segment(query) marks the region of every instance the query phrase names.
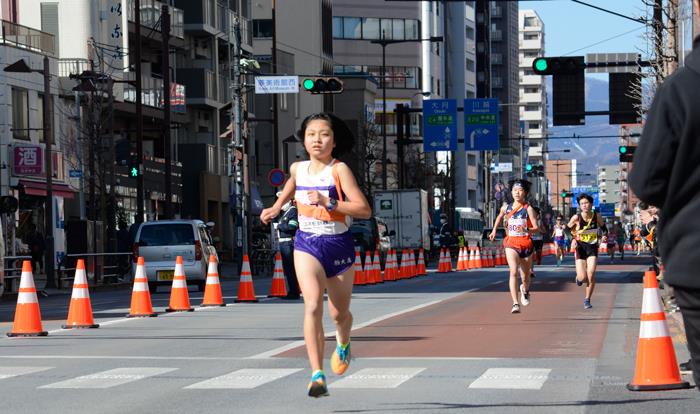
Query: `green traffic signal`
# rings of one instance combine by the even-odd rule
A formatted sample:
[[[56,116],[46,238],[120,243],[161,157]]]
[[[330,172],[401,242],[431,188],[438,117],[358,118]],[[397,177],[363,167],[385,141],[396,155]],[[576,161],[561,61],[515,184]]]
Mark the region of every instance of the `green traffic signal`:
[[[532,164],[528,164],[530,163],[526,164],[526,171],[530,172],[530,170],[531,172],[533,168]]]
[[[628,147],[626,146],[620,146],[619,149],[619,153],[622,154],[626,154],[628,151]]]
[[[568,196],[568,192],[566,191],[562,191],[561,196],[562,198],[566,198]]]
[[[534,69],[540,72],[545,72],[548,68],[548,63],[546,59],[544,58],[536,58],[534,62]]]
[[[132,167],[130,170],[130,173],[131,177],[137,177],[138,175],[138,169],[136,167]]]
[[[306,91],[310,91],[314,89],[315,85],[315,81],[312,79],[305,79],[303,82],[303,87]]]

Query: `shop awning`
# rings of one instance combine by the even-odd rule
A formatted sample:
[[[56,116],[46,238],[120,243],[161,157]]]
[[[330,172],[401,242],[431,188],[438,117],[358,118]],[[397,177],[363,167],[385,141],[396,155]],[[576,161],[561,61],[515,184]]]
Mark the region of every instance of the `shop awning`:
[[[26,180],[19,180],[19,183],[24,186],[24,190],[25,194],[29,195],[38,196],[46,196],[46,183]],[[70,186],[64,184],[58,183],[52,183],[52,192],[54,196],[59,196],[64,198],[71,199],[74,197],[74,192]]]

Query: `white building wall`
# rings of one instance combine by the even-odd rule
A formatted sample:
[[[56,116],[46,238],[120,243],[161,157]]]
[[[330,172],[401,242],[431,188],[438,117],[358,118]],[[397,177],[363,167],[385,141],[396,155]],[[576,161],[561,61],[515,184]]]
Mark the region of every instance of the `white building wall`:
[[[546,88],[545,77],[534,75],[532,71],[532,63],[536,57],[545,56],[545,36],[544,23],[534,10],[520,10],[518,19],[519,31],[519,68],[520,86],[519,90],[520,114],[520,120],[524,122],[525,134],[529,139],[530,148],[528,154],[532,162],[541,163],[546,147],[547,121]],[[534,24],[525,26],[526,19]],[[526,38],[535,36],[535,39]]]

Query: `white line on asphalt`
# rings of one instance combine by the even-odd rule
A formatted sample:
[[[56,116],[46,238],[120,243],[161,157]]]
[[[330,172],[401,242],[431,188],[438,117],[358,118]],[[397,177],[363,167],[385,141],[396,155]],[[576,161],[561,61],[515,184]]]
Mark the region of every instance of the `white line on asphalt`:
[[[490,368],[483,373],[479,378],[470,384],[468,388],[477,389],[524,389],[539,390],[547,380],[551,369],[531,368]]]
[[[442,299],[432,301],[395,312],[387,314],[353,326],[353,331],[357,330],[384,320],[417,310],[452,299],[465,293],[469,293],[477,290],[480,288],[473,288],[466,291],[456,293]],[[268,359],[278,354],[298,347],[304,345],[304,340],[299,340],[271,350],[248,357],[250,359]],[[326,335],[328,337],[334,337],[336,334],[336,330]]]
[[[93,355],[95,356],[79,355],[0,355],[0,359],[34,359],[59,360],[63,359],[67,360],[80,359],[94,359],[99,360],[103,359],[108,360],[173,360],[196,361],[231,361],[246,360],[250,358],[238,357],[200,357],[156,356],[120,356],[116,355],[112,356],[106,355]]]
[[[0,379],[4,379],[11,378],[16,376],[25,375],[52,369],[53,367],[30,367],[13,366],[9,367],[0,367]]]
[[[299,368],[289,369],[270,369],[258,368],[256,369],[241,369],[222,376],[217,377],[185,387],[185,389],[252,389],[267,383],[293,374],[303,370]]]
[[[59,388],[82,389],[102,389],[109,388],[150,377],[170,372],[177,370],[177,368],[169,368],[144,367],[140,368],[118,368],[93,374],[82,376],[72,379],[42,386],[37,388]]]
[[[400,368],[369,368],[363,369],[331,384],[329,388],[377,389],[396,388],[403,383],[407,381],[426,369],[422,368],[398,367]]]

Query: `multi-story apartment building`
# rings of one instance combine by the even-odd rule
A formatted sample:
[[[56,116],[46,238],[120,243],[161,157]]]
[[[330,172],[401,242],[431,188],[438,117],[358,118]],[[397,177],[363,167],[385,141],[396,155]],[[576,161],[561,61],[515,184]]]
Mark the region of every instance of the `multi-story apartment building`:
[[[476,74],[476,21],[475,10],[473,1],[465,2],[465,84],[465,94],[466,98],[475,98],[477,89]],[[485,189],[483,167],[483,157],[481,153],[477,152],[467,152],[466,157],[466,169],[467,177],[466,184],[467,198],[467,206],[476,209],[483,208],[485,197]]]
[[[549,204],[556,210],[564,214],[568,213],[568,209],[571,205],[571,199],[562,199],[561,194],[563,190],[570,191],[572,187],[577,187],[577,160],[573,159],[549,159],[545,161],[545,175],[548,185]]]
[[[520,104],[519,108],[520,120],[528,149],[527,154],[527,160],[530,164],[537,165],[543,164],[547,148],[547,108],[546,77],[535,75],[532,68],[533,60],[538,57],[545,56],[545,36],[544,23],[534,10],[520,10],[518,22],[519,28],[519,73],[520,83],[519,100]]]
[[[518,2],[504,1],[493,1],[491,5],[491,78],[492,96],[498,98],[501,104],[500,115],[500,141],[499,162],[513,162],[513,176],[521,177],[523,160],[521,154],[524,142],[520,142],[519,112],[518,105],[520,101],[519,96],[520,81],[519,77],[518,34]]]
[[[635,208],[639,200],[629,186],[627,179],[629,173],[633,167],[633,163],[620,162],[619,172],[619,182],[620,186],[619,188],[621,201],[621,212],[625,215],[630,215],[635,212]],[[620,137],[619,141],[620,145],[637,145],[643,128],[642,125],[635,124],[620,125]]]
[[[608,203],[615,204],[616,211],[621,211],[620,206],[621,199],[620,194],[620,180],[619,176],[620,172],[620,165],[602,165],[597,167],[597,184],[599,191],[599,197],[600,203]]]

